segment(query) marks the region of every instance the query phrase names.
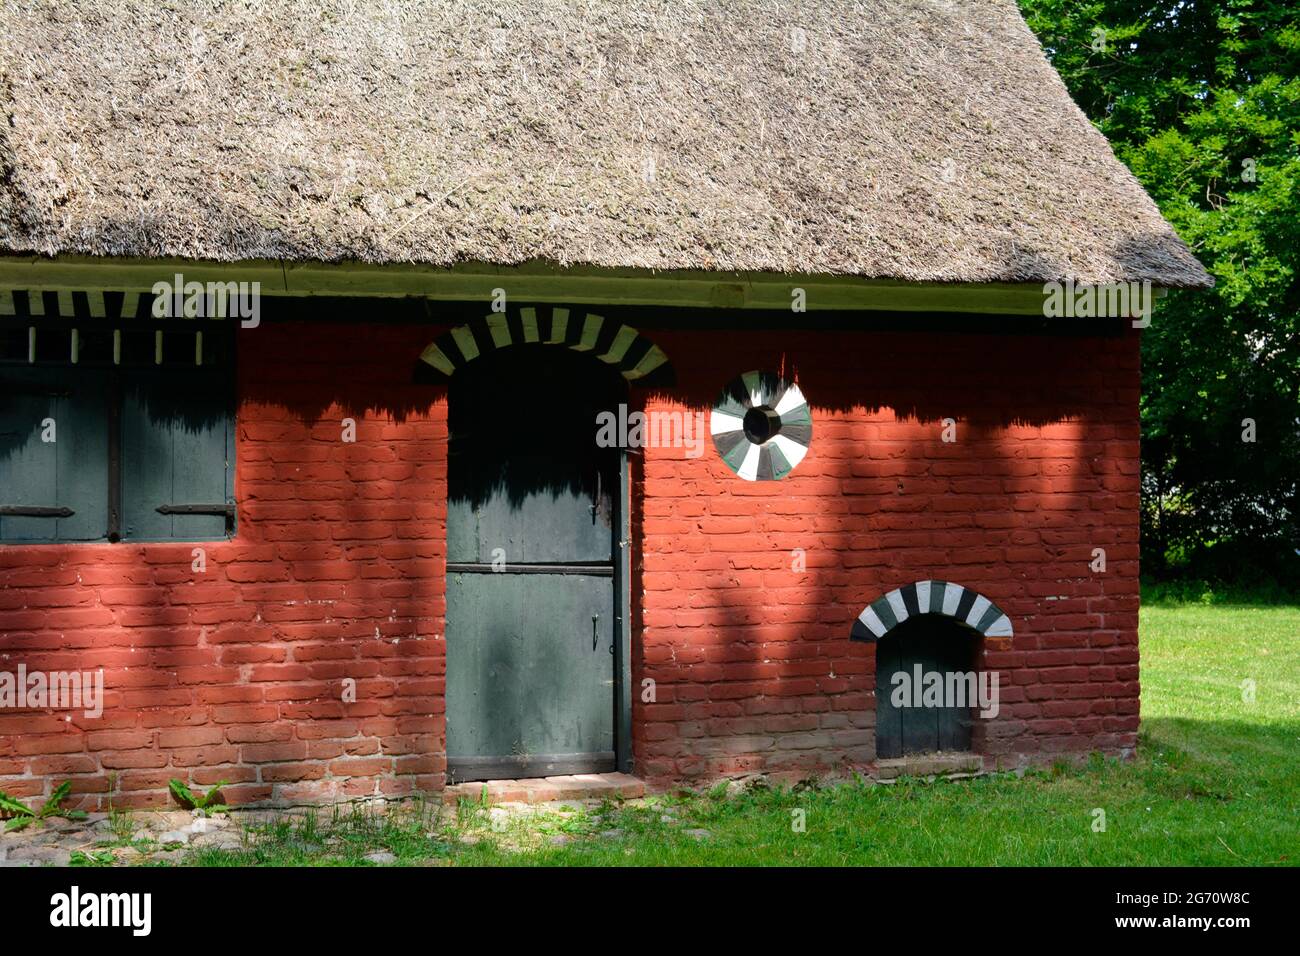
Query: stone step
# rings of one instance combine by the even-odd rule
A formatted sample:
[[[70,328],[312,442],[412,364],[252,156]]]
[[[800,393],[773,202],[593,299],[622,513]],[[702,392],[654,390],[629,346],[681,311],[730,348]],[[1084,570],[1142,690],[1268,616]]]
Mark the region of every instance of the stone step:
[[[876,777],[881,780],[892,780],[904,775],[920,777],[955,774],[977,774],[983,772],[984,764],[982,756],[968,753],[934,753],[878,760]]]
[[[545,803],[549,802],[612,799],[616,798],[631,799],[646,795],[646,786],[642,780],[623,773],[604,773],[600,774],[579,774],[527,779],[480,781],[449,785],[443,791],[443,803],[454,804],[461,798],[479,801],[486,787],[488,804],[513,803]]]

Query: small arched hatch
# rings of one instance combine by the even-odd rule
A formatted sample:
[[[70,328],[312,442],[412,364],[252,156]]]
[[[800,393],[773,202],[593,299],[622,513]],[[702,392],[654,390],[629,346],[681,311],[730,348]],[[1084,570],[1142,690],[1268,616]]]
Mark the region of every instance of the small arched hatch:
[[[959,584],[936,580],[925,580],[912,583],[887,593],[866,607],[854,622],[850,636],[852,640],[874,642],[911,617],[927,614],[943,615],[965,624],[986,637],[1012,637],[1013,633],[1010,618],[988,598]]]
[[[1009,617],[988,598],[960,584],[925,579],[888,592],[865,608],[853,624],[851,639],[874,643],[876,656],[876,748],[878,760],[941,752],[965,753],[971,750],[974,725],[972,710],[979,699],[978,637],[1010,638],[1013,634]],[[922,688],[935,689],[937,696],[933,699]]]

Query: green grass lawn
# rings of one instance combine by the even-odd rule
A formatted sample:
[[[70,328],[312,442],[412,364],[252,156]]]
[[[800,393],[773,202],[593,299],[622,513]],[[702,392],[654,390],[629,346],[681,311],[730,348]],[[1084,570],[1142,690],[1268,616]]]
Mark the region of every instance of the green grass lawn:
[[[441,812],[421,806],[381,815],[358,811],[276,822],[260,831],[244,851],[195,850],[185,861],[200,865],[295,864],[336,865],[366,863],[365,855],[384,848],[402,865],[500,865],[1295,865],[1300,855],[1300,607],[1152,606],[1142,610],[1143,723],[1138,758],[1127,762],[1094,760],[1088,765],[966,780],[747,791],[728,798],[721,792],[660,798],[650,803],[568,812],[549,810],[522,820],[472,804]],[[1106,832],[1093,832],[1094,810],[1105,811]],[[1245,700],[1242,683],[1254,680],[1254,701]]]

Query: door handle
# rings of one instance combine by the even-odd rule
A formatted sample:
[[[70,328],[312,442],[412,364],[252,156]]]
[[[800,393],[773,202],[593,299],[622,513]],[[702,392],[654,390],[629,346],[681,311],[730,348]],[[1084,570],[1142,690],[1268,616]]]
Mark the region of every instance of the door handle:
[[[598,643],[597,623],[599,618],[598,614],[592,616],[592,651],[596,650]]]

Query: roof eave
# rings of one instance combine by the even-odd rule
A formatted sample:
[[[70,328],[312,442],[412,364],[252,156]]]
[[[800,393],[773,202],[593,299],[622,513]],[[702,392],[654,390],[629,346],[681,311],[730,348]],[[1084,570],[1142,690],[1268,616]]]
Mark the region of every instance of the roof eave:
[[[1044,287],[1042,282],[917,282],[832,275],[598,268],[537,261],[511,267],[469,262],[445,268],[411,263],[385,264],[267,260],[203,261],[178,258],[0,255],[0,288],[52,291],[74,289],[149,291],[160,281],[172,282],[178,272],[186,282],[259,282],[261,294],[303,296],[419,297],[452,301],[489,300],[502,288],[509,298],[528,302],[772,310],[791,309],[801,288],[803,306],[809,311],[834,310],[901,311],[1043,315]],[[1166,288],[1155,284],[1156,295],[1163,295]]]

